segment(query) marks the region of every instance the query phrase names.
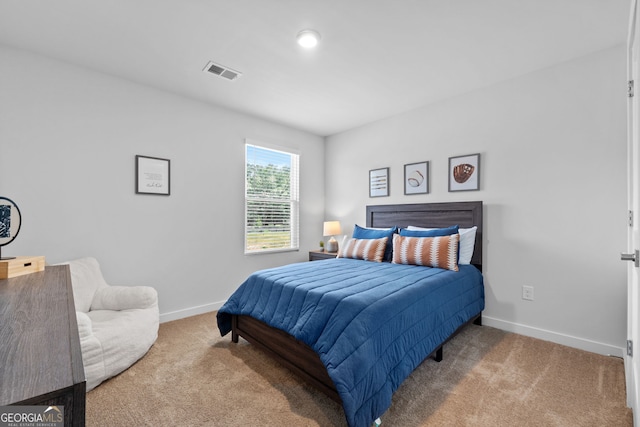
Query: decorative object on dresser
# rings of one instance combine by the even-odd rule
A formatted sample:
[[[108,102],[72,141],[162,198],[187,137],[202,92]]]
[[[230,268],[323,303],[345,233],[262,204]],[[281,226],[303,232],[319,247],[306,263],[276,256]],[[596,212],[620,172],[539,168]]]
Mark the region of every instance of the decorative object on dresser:
[[[84,365],[88,391],[94,388],[103,381],[124,371],[146,354],[157,338],[159,323],[157,292],[154,288],[146,286],[109,286],[102,275],[98,261],[94,258],[83,258],[65,263],[69,265]]]
[[[339,248],[338,247],[338,243],[334,236],[341,234],[342,232],[341,226],[339,221],[325,221],[323,228],[323,237],[331,236],[326,245],[326,251],[330,253],[337,253]]]
[[[449,158],[449,192],[462,191],[474,191],[480,189],[480,154],[471,154],[473,155],[468,155]]]
[[[10,405],[31,406],[35,405],[64,406],[64,426],[85,426],[85,378],[69,268],[65,266],[47,266],[44,271],[8,279],[0,280],[0,327],[0,359],[3,365],[0,371],[0,406]]]
[[[21,213],[17,205],[10,199],[0,196],[0,260],[14,259],[11,257],[2,257],[1,252],[2,246],[8,245],[10,243],[17,237],[21,227]]]
[[[5,197],[0,197],[0,250],[4,246],[12,242],[17,236],[21,227],[21,213],[17,205],[12,200]],[[7,279],[44,270],[45,264],[44,256],[1,257],[0,252],[0,279]]]
[[[0,261],[0,279],[6,279],[42,271],[45,269],[45,256],[20,256]]]

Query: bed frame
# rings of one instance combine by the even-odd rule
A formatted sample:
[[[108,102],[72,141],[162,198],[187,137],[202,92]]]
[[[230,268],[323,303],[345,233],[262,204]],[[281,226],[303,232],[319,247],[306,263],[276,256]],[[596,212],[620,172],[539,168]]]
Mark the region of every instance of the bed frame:
[[[305,344],[287,333],[269,326],[249,316],[241,315],[232,315],[232,342],[237,343],[240,336],[267,353],[338,403],[342,404],[341,399],[318,354]],[[479,202],[463,202],[366,206],[366,227],[388,228],[394,226],[445,227],[457,224],[462,228],[477,226],[475,250],[471,263],[482,272],[483,203]],[[479,313],[459,328],[448,338],[429,356],[438,361],[442,361],[444,344],[470,323],[481,324],[481,313]]]

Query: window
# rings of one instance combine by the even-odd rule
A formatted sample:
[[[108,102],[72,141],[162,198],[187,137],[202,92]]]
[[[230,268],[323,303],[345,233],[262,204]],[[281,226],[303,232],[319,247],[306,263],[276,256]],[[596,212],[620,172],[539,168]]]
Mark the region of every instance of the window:
[[[245,183],[245,253],[257,253],[287,250],[297,250],[299,246],[299,213],[299,155],[292,153],[247,143],[245,147],[246,164]]]

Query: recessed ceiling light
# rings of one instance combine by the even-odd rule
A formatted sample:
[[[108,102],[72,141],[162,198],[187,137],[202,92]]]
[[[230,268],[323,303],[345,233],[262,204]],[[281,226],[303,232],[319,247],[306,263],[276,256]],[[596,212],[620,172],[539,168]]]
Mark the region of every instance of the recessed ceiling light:
[[[307,30],[303,30],[298,33],[297,37],[297,41],[299,45],[305,48],[311,48],[315,47],[318,43],[320,39],[320,35],[317,31],[308,29]]]

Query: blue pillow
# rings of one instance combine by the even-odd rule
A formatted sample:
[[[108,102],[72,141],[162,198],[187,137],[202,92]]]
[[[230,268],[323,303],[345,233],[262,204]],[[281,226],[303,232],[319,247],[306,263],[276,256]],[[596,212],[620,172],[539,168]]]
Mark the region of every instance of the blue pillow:
[[[416,230],[400,229],[400,235],[410,237],[435,237],[451,235],[459,233],[459,226],[457,225],[444,228],[438,228],[430,230]]]
[[[397,231],[397,227],[392,227],[388,229],[379,229],[367,228],[361,227],[356,224],[354,227],[354,229],[352,237],[358,239],[376,239],[380,238],[387,237],[387,242],[384,257],[384,261],[390,261],[391,259],[393,244],[393,234]]]

